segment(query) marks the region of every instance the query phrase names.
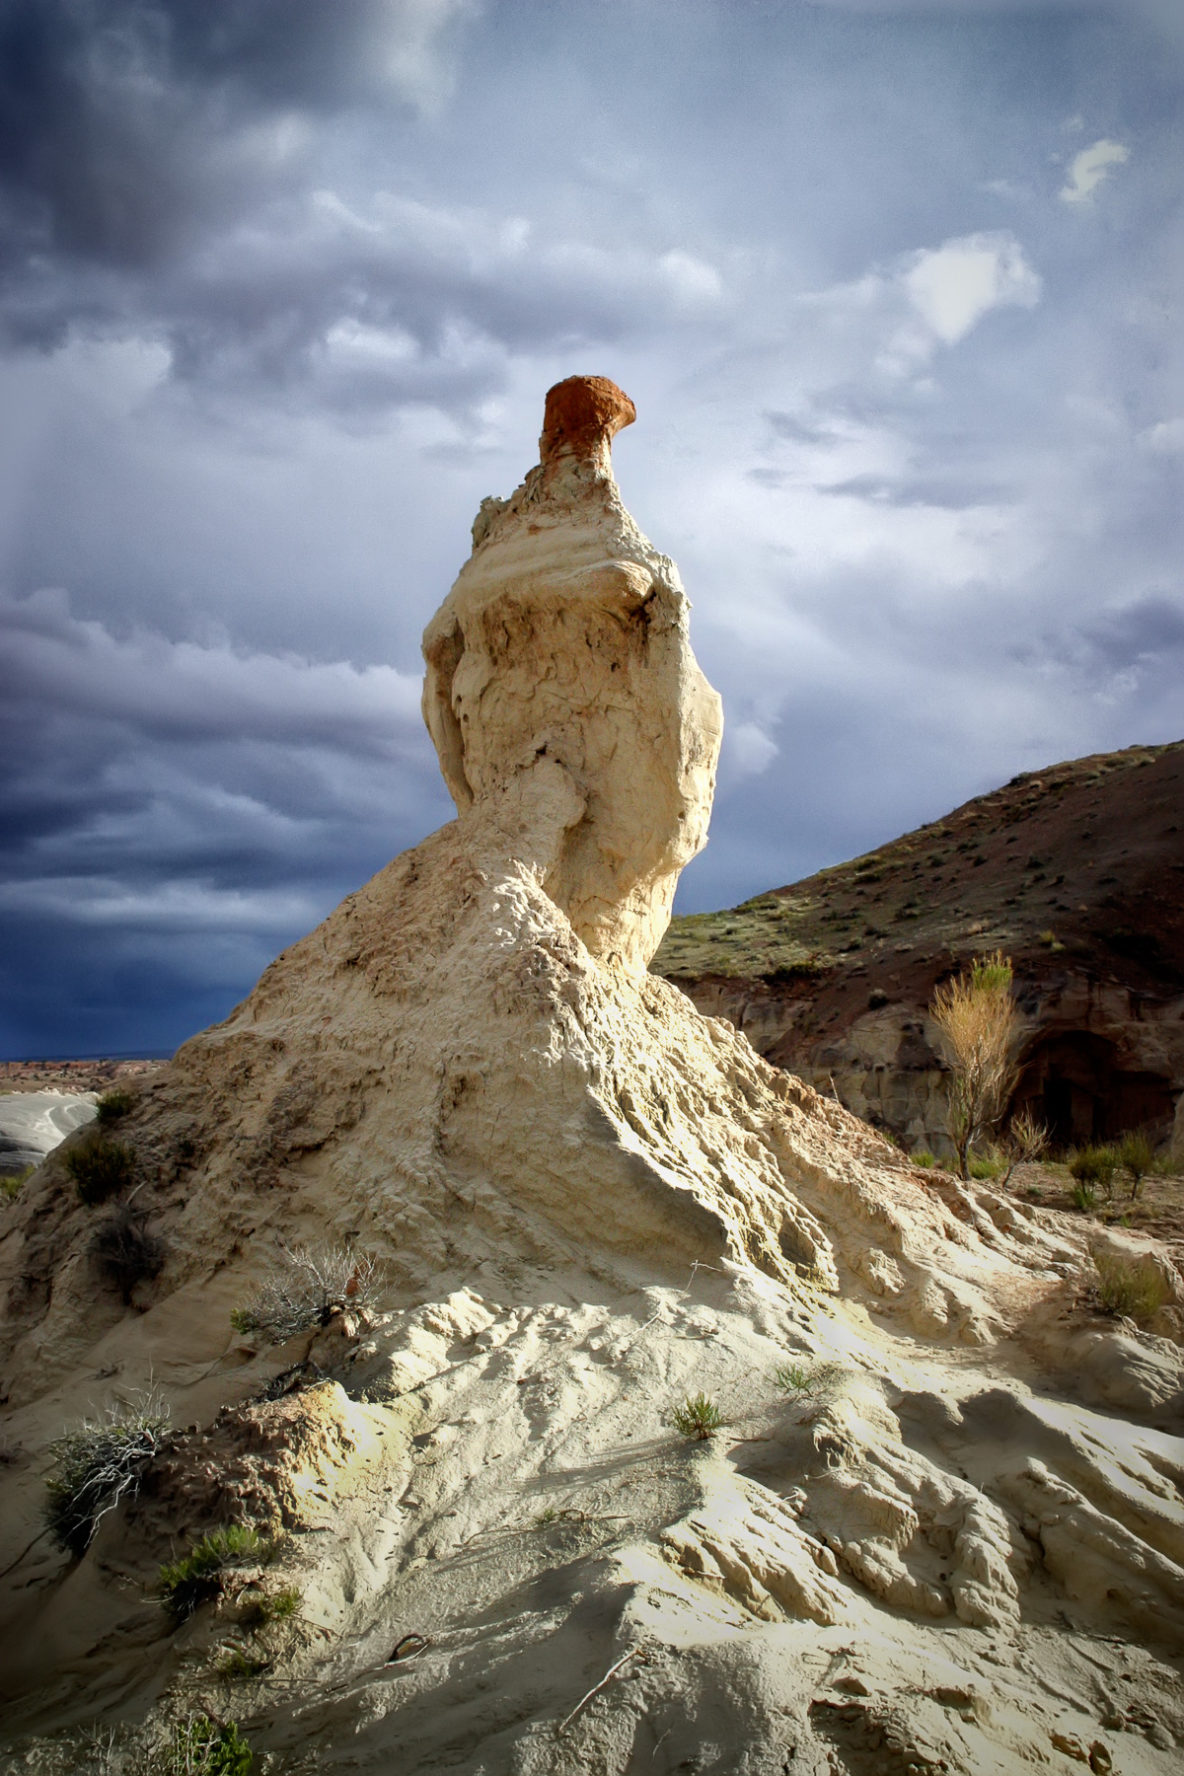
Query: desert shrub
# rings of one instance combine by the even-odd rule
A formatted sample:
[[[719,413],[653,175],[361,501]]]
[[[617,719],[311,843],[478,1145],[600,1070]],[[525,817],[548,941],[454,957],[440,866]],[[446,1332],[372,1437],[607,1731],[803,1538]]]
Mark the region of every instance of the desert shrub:
[[[169,1425],[169,1411],[155,1392],[150,1390],[127,1404],[112,1406],[101,1420],[88,1420],[63,1435],[52,1447],[55,1468],[47,1482],[46,1524],[58,1545],[79,1557],[88,1547],[102,1518],[127,1496],[135,1496],[142,1473],[160,1447]]]
[[[99,1204],[126,1188],[131,1183],[134,1171],[134,1154],[128,1145],[100,1136],[92,1136],[89,1140],[69,1151],[65,1156],[65,1167],[75,1184],[80,1199],[87,1205]]]
[[[255,1562],[264,1562],[274,1557],[277,1546],[252,1527],[233,1526],[214,1531],[201,1538],[181,1560],[161,1566],[157,1588],[162,1604],[177,1625],[183,1622],[199,1608],[222,1594],[227,1573],[236,1567]]]
[[[1108,1197],[1112,1195],[1114,1175],[1118,1167],[1118,1154],[1113,1147],[1101,1145],[1090,1145],[1076,1152],[1070,1158],[1068,1168],[1071,1176],[1080,1184],[1100,1186]]]
[[[795,1397],[816,1399],[831,1395],[837,1390],[846,1372],[840,1363],[832,1361],[823,1361],[804,1365],[791,1364],[779,1367],[774,1371],[774,1381],[780,1390]]]
[[[130,1092],[122,1088],[112,1088],[99,1097],[96,1104],[96,1119],[100,1126],[108,1126],[126,1115],[131,1108],[134,1100]]]
[[[1030,1108],[1026,1107],[1011,1118],[1003,1144],[1006,1167],[1002,1180],[1004,1186],[1008,1183],[1017,1165],[1031,1163],[1040,1158],[1047,1150],[1049,1143],[1049,1130]]]
[[[89,1249],[97,1270],[104,1279],[118,1289],[125,1305],[130,1305],[133,1289],[138,1282],[154,1279],[162,1270],[167,1252],[164,1242],[148,1230],[145,1219],[126,1204],[121,1204],[99,1225],[91,1239]]]
[[[334,1314],[347,1308],[360,1313],[374,1308],[383,1278],[375,1258],[347,1246],[335,1246],[283,1248],[281,1262],[246,1305],[231,1314],[231,1325],[241,1333],[258,1332],[278,1344],[300,1333],[327,1324]]]
[[[912,1154],[912,1164],[925,1169],[932,1169],[938,1165],[937,1157],[928,1149],[920,1149]]]
[[[1137,1197],[1144,1177],[1156,1168],[1156,1153],[1153,1144],[1145,1133],[1132,1131],[1124,1136],[1118,1147],[1116,1156],[1118,1164],[1131,1178],[1131,1198]]]
[[[992,956],[975,958],[970,969],[936,989],[930,1012],[939,1034],[949,1071],[947,1127],[954,1146],[960,1177],[968,1178],[969,1153],[975,1140],[998,1121],[1015,1083],[1022,1019],[1012,994],[1013,973],[1010,961],[997,950]]]
[[[249,1745],[234,1722],[219,1723],[204,1715],[198,1715],[176,1725],[160,1745],[154,1762],[144,1765],[144,1776],[191,1776],[250,1776],[255,1761]]]
[[[687,1396],[682,1403],[671,1410],[670,1422],[674,1429],[687,1438],[698,1440],[708,1440],[724,1423],[723,1415],[710,1397],[702,1392],[692,1396]]]
[[[1167,1281],[1150,1261],[1111,1252],[1097,1251],[1092,1256],[1097,1279],[1095,1293],[1099,1305],[1104,1312],[1132,1319],[1140,1324],[1150,1320],[1170,1297]]]
[[[1090,1211],[1096,1206],[1098,1198],[1097,1191],[1093,1184],[1083,1181],[1077,1181],[1071,1186],[1070,1197],[1073,1204],[1076,1208],[1084,1212]]]

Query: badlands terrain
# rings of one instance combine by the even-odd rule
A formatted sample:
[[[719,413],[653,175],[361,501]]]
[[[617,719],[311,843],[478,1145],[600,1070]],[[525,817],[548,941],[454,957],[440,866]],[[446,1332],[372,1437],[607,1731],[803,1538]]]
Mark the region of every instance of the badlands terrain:
[[[689,993],[702,1010],[732,1019],[766,1058],[812,1081],[910,1146],[943,1151],[945,1097],[939,1048],[928,1010],[936,984],[978,955],[1000,949],[1011,958],[1028,1030],[1014,1107],[1029,1106],[1050,1129],[1056,1146],[1082,1145],[1142,1127],[1184,1152],[1184,742],[1087,757],[1028,774],[877,850],[724,912],[675,919],[653,965]]]
[[[677,873],[705,840],[720,733],[719,703],[694,662],[678,572],[639,532],[619,499],[608,453],[633,404],[602,378],[573,378],[549,394],[539,462],[509,499],[483,502],[470,557],[426,635],[425,715],[459,816],[385,869],[270,967],[246,1001],[51,1154],[0,1221],[6,1398],[0,1549],[6,1771],[179,1770],[177,1731],[242,1735],[261,1770],[481,1776],[840,1776],[1178,1771],[1184,1751],[1184,1284],[1162,1247],[922,1170],[842,1106],[761,1057],[729,1020],[707,1016],[647,966],[666,928]],[[105,1511],[45,1523],[46,1496],[63,1503],[62,1434],[136,1413],[147,1430],[133,1485]],[[1145,1284],[1139,1321],[1101,1311],[1099,1263]],[[221,1533],[225,1559],[210,1582],[185,1589],[177,1564]],[[310,1266],[329,1280],[307,1313]]]

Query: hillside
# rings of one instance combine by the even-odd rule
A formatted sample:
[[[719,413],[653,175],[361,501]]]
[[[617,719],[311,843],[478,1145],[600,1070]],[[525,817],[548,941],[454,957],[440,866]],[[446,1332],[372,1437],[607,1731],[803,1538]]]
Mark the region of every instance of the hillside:
[[[709,1012],[729,1016],[765,1057],[829,1089],[832,1082],[847,1105],[904,1138],[933,1142],[941,1139],[940,1064],[925,1015],[935,984],[974,955],[1001,949],[1012,958],[1030,1025],[1025,1066],[1015,1102],[1033,1101],[1061,1145],[1145,1126],[1167,1135],[1184,1086],[1184,742],[1091,756],[1030,773],[871,853],[723,912],[675,919],[652,965]]]

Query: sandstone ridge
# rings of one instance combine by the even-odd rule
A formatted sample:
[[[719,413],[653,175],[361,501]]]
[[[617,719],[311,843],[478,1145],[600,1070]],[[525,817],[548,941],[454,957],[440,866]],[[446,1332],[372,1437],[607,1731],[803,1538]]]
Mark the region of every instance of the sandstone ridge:
[[[132,1167],[114,1203],[82,1203],[66,1165],[95,1133],[75,1135],[26,1185],[0,1230],[10,1460],[0,1469],[9,1722],[22,1769],[48,1768],[78,1724],[196,1707],[238,1720],[278,1771],[753,1776],[1056,1767],[1071,1742],[1094,1767],[1169,1774],[1184,1743],[1184,1699],[1173,1655],[1184,1639],[1181,1280],[1155,1248],[1111,1234],[1115,1250],[1161,1268],[1164,1307],[1150,1330],[1098,1318],[1083,1302],[1092,1263],[1080,1232],[979,1189],[915,1170],[861,1121],[756,1054],[745,1037],[643,967],[663,933],[678,868],[704,842],[720,723],[718,702],[693,661],[680,582],[624,512],[608,463],[610,432],[632,404],[595,378],[549,406],[541,463],[508,501],[484,503],[470,559],[425,636],[425,711],[458,819],[395,861],[274,963],[232,1017],[190,1041],[114,1125]],[[174,1433],[80,1558],[37,1538],[44,1480],[62,1427],[151,1383],[170,1401]],[[243,1676],[243,1605],[227,1597],[175,1628],[151,1593],[158,1565],[219,1524],[267,1519],[284,1535],[277,1571],[302,1594],[299,1622],[268,1664]],[[338,1310],[281,1346],[231,1329],[230,1312],[300,1243],[343,1245],[382,1264],[378,1304]],[[120,1295],[95,1267],[96,1226],[122,1208],[163,1244],[163,1266]],[[679,1436],[670,1410],[697,1392],[717,1402],[725,1427],[704,1443]]]

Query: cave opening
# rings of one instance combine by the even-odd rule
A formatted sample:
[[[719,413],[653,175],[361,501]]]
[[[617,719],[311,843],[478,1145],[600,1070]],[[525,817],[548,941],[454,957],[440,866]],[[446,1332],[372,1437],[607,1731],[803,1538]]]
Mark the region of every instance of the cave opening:
[[[1067,1031],[1041,1038],[1027,1055],[1012,1100],[1012,1113],[1026,1108],[1048,1127],[1052,1149],[1113,1140],[1132,1129],[1145,1129],[1154,1135],[1167,1135],[1175,1107],[1170,1078],[1149,1071],[1126,1069],[1118,1064],[1116,1044],[1093,1032]]]

